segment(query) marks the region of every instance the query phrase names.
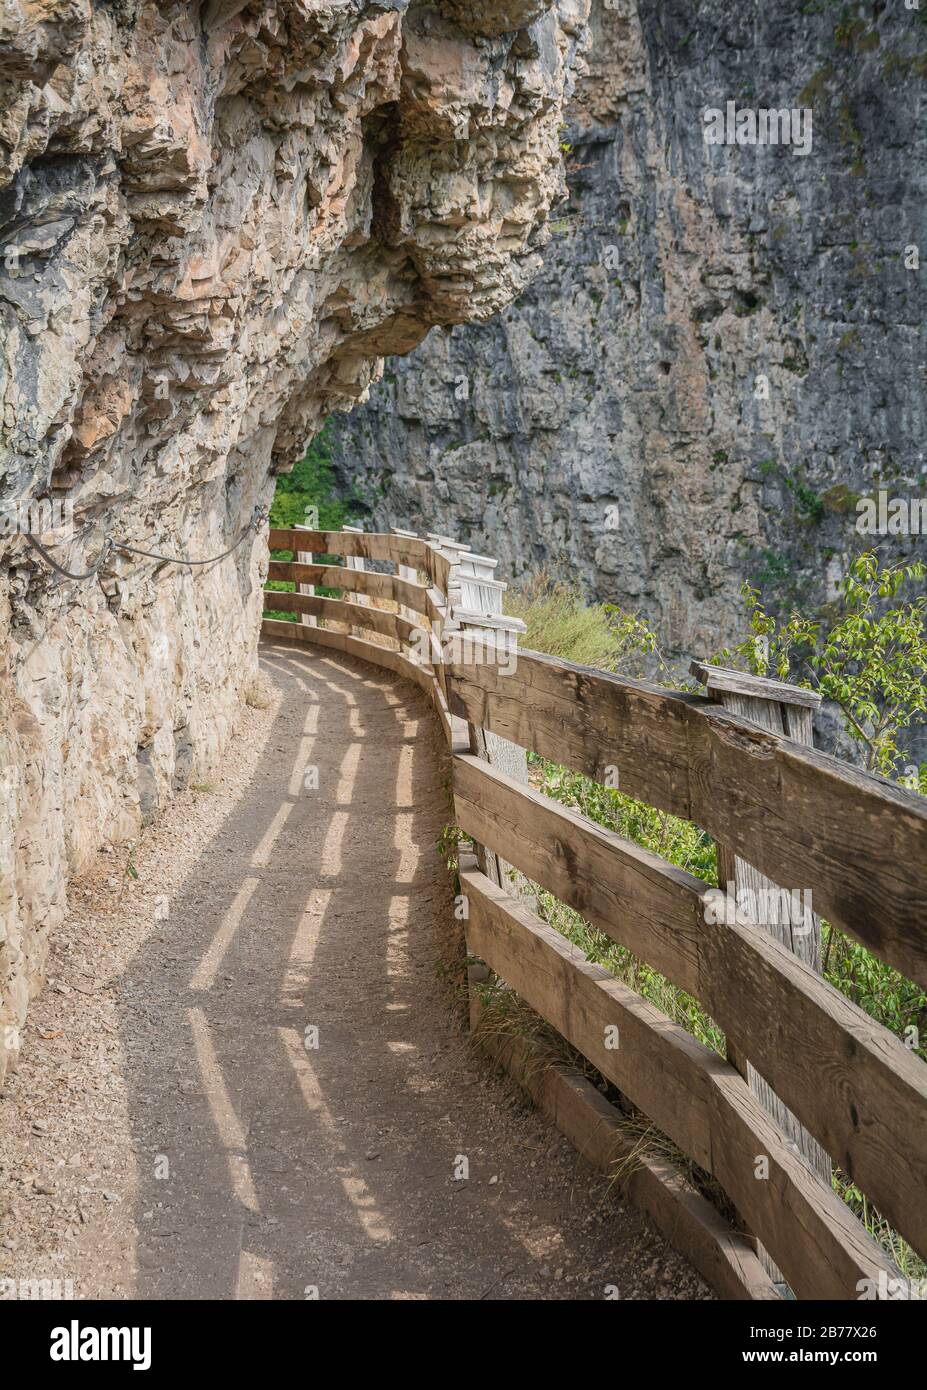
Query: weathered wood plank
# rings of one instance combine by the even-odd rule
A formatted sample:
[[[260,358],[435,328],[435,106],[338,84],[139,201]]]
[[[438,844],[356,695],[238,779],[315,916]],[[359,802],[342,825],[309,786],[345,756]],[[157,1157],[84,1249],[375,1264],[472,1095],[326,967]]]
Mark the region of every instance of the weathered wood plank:
[[[624,1173],[617,1185],[620,1194],[647,1214],[664,1238],[685,1255],[722,1299],[779,1301],[779,1295],[747,1239],[728,1224],[714,1206],[693,1187],[678,1167],[628,1134],[619,1112],[586,1077],[566,1065],[550,1061],[532,1039],[521,1035],[480,1034],[478,1020],[475,1042],[519,1083],[537,1106],[573,1144],[584,1159],[601,1172],[612,1175],[620,1164]],[[477,1021],[483,1012],[477,1007]]]
[[[733,902],[682,870],[468,755],[454,758],[454,791],[457,821],[463,831],[489,847],[698,1000],[784,1102],[919,1252],[927,1252],[927,1064],[768,934],[737,912]]]
[[[268,580],[302,582],[354,592],[361,592],[382,600],[392,600],[430,618],[438,615],[434,594],[427,586],[400,579],[396,576],[369,571],[357,571],[344,566],[320,564],[304,565],[293,562],[271,561],[268,568]]]
[[[501,770],[525,786],[528,782],[527,756],[524,748],[472,723],[469,727],[471,753]],[[498,623],[509,621],[502,617],[503,585],[493,585],[486,593],[486,616],[474,618],[455,604],[453,611],[455,620],[460,626],[461,652],[474,641],[482,642],[488,637],[494,644],[500,629]],[[490,848],[478,843],[476,848],[482,870],[499,885],[507,883],[510,865]],[[458,556],[456,565],[452,567],[451,587],[460,583],[463,603],[467,602],[467,584],[470,577],[470,561],[464,556]],[[505,630],[503,641],[510,664],[514,660],[517,646],[517,632]]]
[[[757,727],[701,697],[671,692],[520,650],[516,671],[506,675],[488,665],[453,662],[448,669],[449,701],[453,712],[540,754],[695,823],[776,883],[812,892],[814,908],[911,979],[927,988],[927,800],[827,755]]]
[[[927,1064],[779,943],[747,926],[710,926],[700,947],[703,1004],[773,1090],[816,1137],[826,1151],[922,1255],[927,1249]]]
[[[708,690],[739,695],[764,701],[779,701],[811,710],[819,709],[823,697],[812,690],[766,677],[760,677],[704,662],[694,661],[690,665],[690,672],[704,684]]]
[[[314,557],[312,551],[296,550],[293,555],[294,561],[304,564],[314,564]],[[318,626],[317,620],[315,616],[307,613],[301,613],[299,619],[302,626]],[[312,595],[315,591],[314,586],[307,584],[299,584],[295,586],[297,592],[303,595]],[[306,528],[297,527],[293,529],[297,532]]]
[[[271,528],[269,535],[269,548],[292,551],[305,550],[344,557],[355,556],[402,565],[427,574],[431,580],[441,591],[445,593],[449,561],[440,551],[422,539],[392,533],[328,531],[311,531],[277,528]]]
[[[773,881],[812,897],[814,911],[836,924],[911,979],[927,988],[927,801],[880,778],[872,777],[818,751],[765,731],[717,707],[690,719],[689,747],[692,819]]]
[[[481,760],[468,756],[454,759],[454,788],[457,822],[463,831],[496,852],[689,993],[696,994],[700,985],[698,955],[702,910],[699,882],[657,856],[513,780]]]
[[[411,641],[414,635],[422,630],[421,626],[407,620],[400,615],[387,610],[358,606],[320,595],[305,595],[264,589],[264,609],[272,611],[293,611],[312,614],[328,621],[337,622],[356,627],[363,627],[399,641]]]
[[[746,916],[819,974],[821,970],[821,921],[799,897],[781,893],[777,885],[723,845],[717,845],[719,882],[734,890]],[[770,679],[745,676],[716,666],[693,662],[690,670],[707,685],[708,693],[734,714],[778,734],[787,734],[798,742],[813,745],[813,711],[820,703],[819,695]],[[790,1137],[825,1184],[832,1183],[832,1167],[829,1155],[793,1114],[730,1038],[727,1044],[728,1058],[748,1083],[779,1128]],[[762,1246],[758,1253],[773,1280],[781,1282],[782,1276]],[[772,920],[760,910],[760,904],[774,892],[778,908]]]
[[[534,917],[523,904],[477,872],[464,871],[460,885],[469,902],[468,938],[474,951],[702,1167],[714,1174],[773,1254],[800,1298],[855,1299],[861,1279],[898,1278],[895,1268],[836,1195],[823,1184],[785,1140],[736,1071],[602,969],[586,961],[580,951]],[[758,1176],[760,1159],[766,1159],[769,1176]]]
[[[688,817],[690,807],[686,702],[710,704],[701,696],[676,696],[656,686],[609,676],[519,649],[516,669],[504,672],[489,664],[453,659],[448,662],[449,700],[458,714],[544,756],[605,782],[609,769],[617,769],[619,789],[661,808]]]

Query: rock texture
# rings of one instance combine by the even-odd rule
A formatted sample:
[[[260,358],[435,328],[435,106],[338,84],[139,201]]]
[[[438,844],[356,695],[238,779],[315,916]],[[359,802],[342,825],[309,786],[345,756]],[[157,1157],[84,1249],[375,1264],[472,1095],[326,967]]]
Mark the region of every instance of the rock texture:
[[[923,133],[927,47],[927,6],[715,0],[595,0],[587,75],[578,83],[566,130],[569,195],[546,252],[544,271],[503,316],[483,326],[437,330],[410,357],[393,364],[365,407],[333,424],[344,489],[358,488],[377,524],[443,530],[501,558],[510,578],[542,567],[581,579],[591,594],[641,611],[653,622],[670,657],[705,656],[743,630],[740,584],[750,578],[773,603],[812,609],[828,600],[847,553],[867,543],[855,533],[859,494],[927,498],[924,344],[927,154]],[[812,109],[812,149],[705,144],[703,110],[738,106]],[[926,553],[923,535],[876,538],[887,554]]]
[[[584,37],[584,0],[489,0],[469,6],[330,0],[212,0],[205,4],[139,0],[7,0],[0,9],[0,507],[38,498],[74,507],[74,523],[44,537],[66,570],[87,572],[110,537],[162,555],[215,556],[235,543],[326,413],[350,407],[380,373],[382,355],[410,350],[432,326],[484,318],[505,306],[538,268],[548,208],[563,184],[558,130],[575,50]],[[0,1070],[16,1053],[29,996],[41,982],[48,934],[63,914],[66,882],[102,840],[126,844],[173,789],[210,775],[253,676],[266,541],[253,533],[223,562],[196,570],[117,552],[86,582],[61,578],[15,530],[0,540]]]

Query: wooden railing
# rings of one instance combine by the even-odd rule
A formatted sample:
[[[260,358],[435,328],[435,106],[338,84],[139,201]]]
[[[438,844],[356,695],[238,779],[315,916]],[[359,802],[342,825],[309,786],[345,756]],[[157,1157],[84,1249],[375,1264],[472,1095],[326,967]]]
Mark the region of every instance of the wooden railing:
[[[674,692],[513,648],[520,625],[500,615],[502,593],[486,560],[438,538],[296,531],[271,532],[271,547],[400,564],[417,572],[417,581],[340,566],[272,562],[270,576],[366,594],[368,605],[310,595],[264,594],[268,608],[290,609],[342,625],[343,631],[267,620],[266,633],[338,648],[409,675],[434,699],[450,742],[457,824],[478,846],[480,858],[461,861],[468,952],[479,958],[722,1188],[774,1271],[800,1299],[911,1296],[896,1266],[797,1146],[794,1135],[747,1079],[743,1057],[820,1146],[922,1258],[927,1258],[927,1064],[718,890],[533,789],[511,755],[495,757],[493,747],[530,751],[613,786],[653,806],[692,822],[775,884],[813,897],[814,909],[923,988],[927,986],[927,801],[720,706],[716,698]],[[710,1050],[542,921],[497,865],[511,865],[696,999],[727,1037],[730,1061]],[[722,672],[714,686],[740,682],[748,699],[788,700],[788,687]],[[738,1296],[775,1296],[772,1283],[750,1268],[737,1239]],[[419,623],[372,605],[387,600],[421,616]],[[675,1237],[688,1229],[676,1211]]]
[[[451,616],[453,606],[462,609],[463,592],[455,577],[461,566],[457,558],[463,546],[447,552],[440,543],[402,534],[365,533],[351,530],[337,532],[273,528],[268,539],[271,551],[288,550],[295,556],[332,555],[357,565],[270,560],[267,577],[269,581],[289,581],[310,593],[264,589],[265,611],[295,612],[303,617],[300,623],[264,618],[264,634],[330,647],[385,666],[416,681],[435,701],[449,741],[454,741],[453,725],[448,709],[442,641],[460,629],[460,620]],[[316,586],[345,592],[339,599],[314,593]],[[369,570],[366,562],[393,565],[394,573]],[[386,637],[393,647],[386,647],[379,639]],[[487,631],[494,630],[487,614]],[[477,626],[482,615],[473,615]],[[331,626],[318,627],[319,620]]]

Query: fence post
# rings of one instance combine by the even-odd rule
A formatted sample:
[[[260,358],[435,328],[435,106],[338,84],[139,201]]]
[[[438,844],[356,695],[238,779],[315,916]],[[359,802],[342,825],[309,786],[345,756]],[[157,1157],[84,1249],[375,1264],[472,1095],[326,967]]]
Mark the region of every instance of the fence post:
[[[450,565],[446,589],[443,593],[438,590],[430,572],[425,575],[433,599],[443,616],[429,620],[416,612],[409,610],[410,618],[419,630],[428,632],[428,646],[435,675],[446,701],[447,697],[446,674],[444,668],[444,645],[457,625],[452,616],[452,606],[457,597],[456,562],[456,550],[447,549],[429,534],[425,543],[431,550],[440,553]]]
[[[300,624],[314,627],[318,627],[318,618],[313,614],[301,613],[297,615]],[[308,564],[313,564],[313,552],[297,552],[295,558],[297,563]],[[296,585],[296,592],[303,594],[314,595],[316,587],[312,584],[300,583]],[[297,525],[293,529],[297,531],[309,531],[310,527]]]
[[[365,568],[365,559],[361,556],[344,556],[345,565],[347,569],[364,572]],[[347,602],[352,602],[360,606],[365,606],[368,601],[367,595],[359,591],[353,591],[347,595]],[[367,630],[362,627],[352,625],[350,630],[352,636],[362,638],[367,636]],[[357,534],[363,534],[363,528],[349,525],[342,525],[342,532]]]
[[[497,563],[492,558],[473,555],[461,544],[430,533],[428,540],[443,552],[451,565],[447,584],[446,607],[447,622],[442,629],[442,657],[449,636],[459,642],[460,660],[467,661],[469,645],[471,659],[485,656],[487,638],[492,653],[498,658],[501,643],[509,660],[517,662],[517,638],[526,629],[523,621],[502,615],[504,586],[491,579]],[[526,752],[524,748],[468,721],[470,752],[523,784],[528,782]],[[461,844],[459,858],[460,870],[477,868],[499,886],[511,892],[509,876],[512,867],[486,846],[474,844],[472,853]],[[469,936],[465,928],[467,942],[469,1018],[471,1033],[477,1028],[482,1012],[480,988],[491,976],[490,968],[470,951]],[[481,587],[480,580],[490,580],[488,587]]]
[[[785,891],[723,845],[718,845],[718,886],[736,896],[742,913],[817,972],[821,974],[821,920],[807,905],[811,885],[791,885]],[[692,662],[690,672],[705,685],[707,695],[732,713],[800,743],[813,747],[813,713],[820,706],[822,697],[811,691],[770,679],[757,677],[700,662]],[[742,1055],[728,1043],[728,1057],[784,1133],[793,1141],[811,1167],[829,1187],[831,1182],[831,1158]],[[758,1244],[758,1254],[772,1279],[786,1287],[784,1278],[763,1247]],[[759,919],[759,904],[776,905],[765,921]],[[793,898],[796,888],[801,896]]]
[[[434,533],[428,533],[428,543],[443,553],[450,564],[446,595],[445,620],[436,633],[439,660],[443,658],[443,647],[450,637],[459,635],[461,659],[467,661],[467,653],[485,659],[486,650],[497,656],[501,650],[507,660],[517,662],[517,637],[527,629],[522,621],[502,614],[505,584],[486,577],[495,567],[496,562],[486,557],[472,555],[465,545]],[[525,748],[468,722],[471,752],[521,783],[527,784],[527,757]],[[511,866],[486,847],[476,846],[481,871],[501,887],[510,888],[508,877]]]
[[[396,567],[397,576],[401,579],[417,583],[419,571],[414,567],[398,563]],[[421,616],[405,605],[399,604],[399,615],[407,621],[416,625],[420,624]],[[419,539],[417,533],[397,527],[391,527],[392,533],[403,539]]]
[[[463,634],[481,633],[480,645],[484,650],[488,646],[498,657],[500,643],[506,661],[517,662],[517,637],[527,629],[521,620],[503,615],[503,596],[507,585],[485,576],[486,567],[495,567],[495,562],[463,552],[458,555],[455,568],[460,598],[453,612]],[[468,724],[471,752],[510,777],[524,784],[528,782],[526,749],[480,726]],[[509,874],[513,867],[487,847],[477,846],[482,871],[501,887],[510,889]],[[467,642],[464,635],[461,656],[466,661]]]

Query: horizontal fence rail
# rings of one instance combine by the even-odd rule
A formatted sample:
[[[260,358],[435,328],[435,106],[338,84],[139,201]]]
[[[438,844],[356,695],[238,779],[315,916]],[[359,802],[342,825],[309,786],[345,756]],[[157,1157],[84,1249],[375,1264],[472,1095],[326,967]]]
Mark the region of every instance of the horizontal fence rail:
[[[377,599],[401,604],[432,620],[440,617],[439,606],[429,587],[391,575],[328,564],[310,564],[271,561],[267,578],[273,580],[312,584],[364,594]]]
[[[453,712],[547,758],[602,782],[614,767],[621,791],[698,825],[778,883],[813,889],[815,910],[927,990],[927,800],[808,747],[762,729],[707,700],[616,677],[520,650],[515,672],[504,676],[487,665],[453,663],[449,671]]]
[[[458,823],[473,838],[494,848],[521,871],[698,1000],[727,1035],[748,1049],[755,1067],[837,1161],[916,1248],[927,1250],[927,1066],[895,1037],[729,904],[721,905],[722,923],[706,883],[467,755],[455,757],[454,784]]]
[[[269,542],[270,548],[312,553],[362,557],[374,560],[398,564],[422,570],[441,591],[446,591],[450,562],[440,550],[420,539],[386,534],[355,532],[314,531],[301,528],[282,529],[274,528],[270,531]]]
[[[896,1271],[839,1198],[820,1181],[770,1119],[737,1071],[605,970],[586,961],[581,951],[480,874],[465,874],[461,885],[470,905],[469,946],[706,1171],[715,1175],[774,1255],[798,1297],[848,1299],[861,1281],[893,1276]],[[757,1179],[758,1157],[768,1160],[768,1176]],[[617,1027],[619,1047],[605,1045]]]
[[[408,676],[433,698],[450,745],[457,823],[478,847],[479,867],[460,865],[468,950],[531,1007],[697,1165],[716,1180],[798,1297],[840,1299],[873,1296],[900,1277],[897,1268],[803,1153],[737,1067],[706,1047],[546,924],[501,870],[512,867],[698,1001],[726,1036],[732,1061],[738,1052],[834,1161],[922,1257],[927,1257],[927,1064],[737,906],[734,898],[526,785],[524,748],[696,825],[771,882],[813,894],[814,909],[907,977],[927,989],[927,802],[698,695],[675,692],[517,649],[518,622],[502,615],[504,585],[494,578],[494,562],[444,538],[292,529],[271,531],[270,546],[299,555],[349,558],[353,565],[271,560],[269,578],[340,589],[341,598],[265,590],[267,610],[303,614],[303,623],[265,619],[266,634],[346,652]],[[712,687],[751,698],[789,694],[783,727],[810,736],[813,695],[705,666]],[[724,1268],[741,1270],[743,1297],[775,1297],[774,1287],[745,1243]],[[394,566],[401,574],[368,571],[364,559]],[[660,1201],[678,1200],[671,1183]],[[742,1238],[727,1227],[733,1252]]]
[[[353,605],[344,601],[314,594],[304,594],[281,591],[266,591],[264,597],[264,607],[269,610],[282,612],[291,611],[315,615],[331,622],[364,627],[374,632],[401,642],[412,642],[422,626],[404,618],[399,614],[367,606]]]

